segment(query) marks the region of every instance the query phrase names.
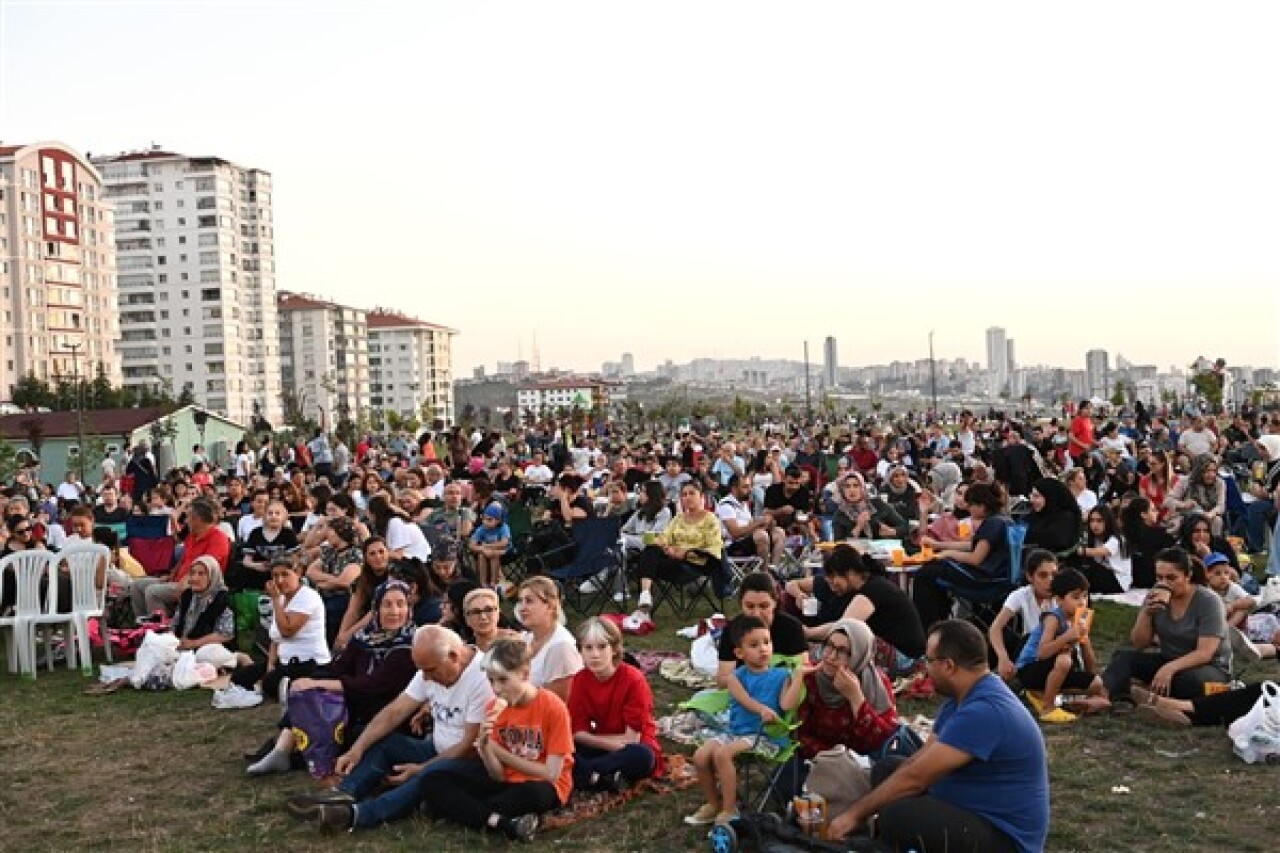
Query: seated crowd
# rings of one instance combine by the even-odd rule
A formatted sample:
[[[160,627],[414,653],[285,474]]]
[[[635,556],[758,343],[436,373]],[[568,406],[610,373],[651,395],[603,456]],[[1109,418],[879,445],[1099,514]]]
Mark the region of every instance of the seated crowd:
[[[290,799],[289,813],[327,828],[371,828],[419,812],[523,840],[576,790],[621,790],[664,771],[648,682],[624,651],[619,622],[592,616],[570,631],[559,583],[535,572],[571,559],[572,526],[592,517],[618,517],[638,607],[622,624],[641,633],[654,618],[654,583],[704,576],[717,600],[736,592],[740,612],[719,635],[717,684],[728,694],[728,729],[693,755],[705,801],[688,823],[725,823],[737,816],[736,756],[780,751],[792,738],[803,760],[840,745],[872,758],[874,788],[832,822],[836,838],[864,828],[873,814],[885,840],[933,851],[956,837],[972,850],[1040,850],[1048,827],[1048,785],[1041,733],[1005,683],[1017,680],[1043,722],[1058,723],[1132,703],[1167,725],[1221,724],[1249,710],[1253,688],[1207,697],[1205,686],[1231,682],[1233,653],[1274,658],[1280,635],[1255,631],[1248,555],[1264,550],[1280,492],[1280,421],[1240,418],[1227,429],[1197,415],[1178,422],[1147,414],[1098,425],[1084,402],[1069,422],[1023,423],[964,414],[954,423],[869,423],[850,433],[754,433],[732,442],[702,427],[632,444],[607,430],[573,439],[567,426],[540,423],[509,443],[498,433],[404,436],[331,446],[323,434],[295,447],[240,444],[225,474],[197,448],[191,465],[159,476],[147,446],[135,448],[117,480],[114,463],[94,489],[72,475],[51,495],[29,471],[1,495],[3,554],[91,539],[111,547],[110,565],[97,581],[112,593],[114,627],[163,623],[202,661],[231,673],[214,705],[234,709],[277,698],[283,707],[278,731],[248,757],[250,776],[284,772],[303,764],[292,697],[311,690],[335,694],[347,708],[347,732],[332,788]],[[1147,588],[1126,648],[1101,666],[1089,641],[1089,596]],[[894,680],[901,675],[946,698],[928,742],[900,754]],[[132,518],[155,515],[176,546],[171,564],[143,566],[120,541]],[[250,654],[239,653],[238,599],[262,608]],[[987,637],[952,615],[995,601]],[[875,558],[873,540],[892,540],[893,559]],[[0,611],[13,605],[14,592],[6,585]]]

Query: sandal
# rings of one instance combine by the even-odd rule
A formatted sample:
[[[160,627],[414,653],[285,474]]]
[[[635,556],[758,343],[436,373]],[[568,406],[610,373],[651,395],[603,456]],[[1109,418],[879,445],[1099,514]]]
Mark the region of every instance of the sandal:
[[[130,682],[129,678],[121,678],[106,682],[98,682],[87,687],[83,691],[84,695],[99,696],[111,694],[117,691]]]

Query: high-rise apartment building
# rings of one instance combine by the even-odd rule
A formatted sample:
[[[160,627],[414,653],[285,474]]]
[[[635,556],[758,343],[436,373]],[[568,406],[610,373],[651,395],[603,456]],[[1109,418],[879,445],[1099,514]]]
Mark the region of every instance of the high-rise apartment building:
[[[838,365],[837,342],[834,336],[827,336],[824,342],[823,383],[825,388],[835,388],[838,384]]]
[[[111,207],[103,198],[103,185],[98,171],[80,153],[56,141],[21,145],[0,145],[0,345],[0,398],[9,399],[16,381],[30,374],[47,381],[77,375],[91,379],[101,370],[114,385],[121,381],[117,351],[116,260]]]
[[[122,373],[125,386],[165,386],[176,396],[189,389],[198,403],[237,422],[248,424],[256,413],[278,424],[281,410],[271,175],[258,169],[244,168],[218,157],[191,157],[156,148],[94,159],[115,210]]]
[[[1109,399],[1112,391],[1109,387],[1109,359],[1107,350],[1096,349],[1086,352],[1086,367],[1085,371],[1086,383],[1086,394],[1091,398],[1095,397],[1105,400]]]
[[[990,327],[986,332],[987,367],[990,383],[990,395],[997,396],[1006,389],[1009,383],[1010,373],[1010,354],[1007,342],[1005,329],[1000,327]]]
[[[365,310],[341,305],[309,295],[280,292],[277,310],[279,319],[282,398],[304,416],[330,428],[345,420],[355,421],[370,405],[369,339]]]
[[[452,361],[452,339],[457,330],[422,321],[397,312],[375,308],[367,313],[372,407],[429,422],[437,417],[451,423],[454,416],[454,399]]]

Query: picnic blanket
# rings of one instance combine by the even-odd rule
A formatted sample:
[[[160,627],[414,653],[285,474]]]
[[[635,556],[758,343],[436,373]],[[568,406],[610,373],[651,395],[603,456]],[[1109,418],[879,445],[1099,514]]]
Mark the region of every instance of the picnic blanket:
[[[562,828],[602,815],[646,794],[661,796],[696,786],[696,773],[691,761],[682,754],[663,755],[667,773],[663,777],[646,779],[620,793],[608,792],[575,792],[567,805],[543,817],[542,825],[546,829]]]

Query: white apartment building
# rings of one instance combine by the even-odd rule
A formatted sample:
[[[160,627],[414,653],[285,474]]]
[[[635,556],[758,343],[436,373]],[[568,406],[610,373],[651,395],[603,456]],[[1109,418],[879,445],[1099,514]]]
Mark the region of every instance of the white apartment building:
[[[612,406],[626,402],[626,386],[619,382],[613,382],[591,377],[561,377],[530,382],[517,388],[517,411],[522,419],[529,416],[538,417],[558,413],[567,414],[575,408],[585,411],[605,412]]]
[[[375,308],[367,313],[371,386],[371,407],[385,411],[394,411],[405,417],[414,417],[427,424],[437,418],[451,424],[454,417],[454,398],[452,360],[452,339],[457,330],[419,320],[387,309]]]
[[[9,399],[15,382],[29,374],[51,382],[60,376],[94,378],[100,367],[113,384],[120,383],[120,367],[117,353],[116,258],[110,204],[104,200],[101,176],[84,156],[57,141],[22,145],[0,145],[0,344],[0,399]]]
[[[281,376],[284,398],[292,401],[303,415],[331,429],[343,420],[355,421],[370,405],[370,377],[368,328],[365,310],[340,305],[311,295],[280,292],[277,309],[279,319]]]
[[[215,156],[191,157],[155,148],[93,159],[115,209],[122,373],[125,385],[166,387],[176,396],[188,388],[199,404],[237,422],[249,423],[255,414],[279,424],[281,409],[271,176],[265,171],[241,167]]]

